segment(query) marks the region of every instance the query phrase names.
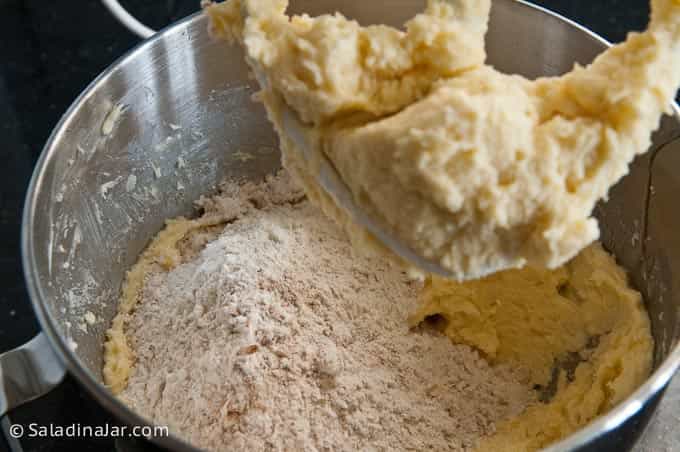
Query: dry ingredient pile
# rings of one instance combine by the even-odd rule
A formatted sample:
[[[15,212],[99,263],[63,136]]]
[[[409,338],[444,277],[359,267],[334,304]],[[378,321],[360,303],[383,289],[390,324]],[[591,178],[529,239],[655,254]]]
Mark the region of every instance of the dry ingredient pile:
[[[356,255],[340,229],[314,208],[283,172],[260,184],[226,184],[217,196],[198,201],[204,212],[200,221],[193,220],[191,231],[174,245],[180,260],[172,267],[156,264],[148,267],[133,314],[124,315],[125,333],[136,360],[120,398],[137,412],[170,429],[198,447],[217,450],[471,450],[480,439],[493,433],[496,423],[519,414],[536,399],[525,375],[506,365],[491,366],[471,347],[453,344],[450,338],[427,326],[409,328],[407,319],[417,308],[420,283],[413,282],[386,261]]]

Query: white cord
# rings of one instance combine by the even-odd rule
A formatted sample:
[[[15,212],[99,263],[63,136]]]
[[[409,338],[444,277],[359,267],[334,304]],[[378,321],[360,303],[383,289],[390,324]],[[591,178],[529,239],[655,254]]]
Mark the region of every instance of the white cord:
[[[132,32],[144,39],[148,38],[157,32],[141,23],[124,8],[120,4],[117,0],[102,0],[102,2],[115,17],[127,28]]]

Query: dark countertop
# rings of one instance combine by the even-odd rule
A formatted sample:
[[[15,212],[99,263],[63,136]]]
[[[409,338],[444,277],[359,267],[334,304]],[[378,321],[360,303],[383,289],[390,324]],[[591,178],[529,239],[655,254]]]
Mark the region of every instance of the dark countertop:
[[[0,0],[0,133],[3,140],[2,153],[4,162],[0,169],[0,234],[3,238],[0,246],[0,351],[8,350],[30,339],[38,329],[25,289],[21,270],[19,232],[25,191],[34,165],[49,134],[69,105],[94,77],[121,55],[140,41],[120,25],[97,0],[46,1],[42,0]],[[535,2],[578,22],[614,42],[623,40],[628,31],[644,29],[649,11],[647,0],[541,0]],[[109,419],[72,380],[68,380],[57,391],[12,413],[14,418],[23,422],[61,422],[65,424],[83,419],[101,423]],[[148,26],[159,28],[198,10],[199,0],[155,0],[140,2],[122,2]],[[107,440],[73,440],[69,441],[46,441],[23,444],[25,450],[62,450],[73,447],[95,450],[113,450],[112,442]],[[659,424],[650,435],[658,435],[668,430],[676,442],[667,449],[680,450],[679,430]],[[677,414],[668,409],[666,416],[678,423]],[[679,403],[680,387],[674,391],[675,407]]]

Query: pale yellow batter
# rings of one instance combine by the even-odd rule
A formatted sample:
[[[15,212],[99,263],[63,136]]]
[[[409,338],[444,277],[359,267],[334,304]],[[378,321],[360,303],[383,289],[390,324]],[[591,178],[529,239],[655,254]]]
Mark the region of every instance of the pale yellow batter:
[[[479,280],[460,283],[435,277],[428,279],[422,295],[423,306],[410,321],[416,325],[431,315],[440,314],[445,320],[441,328],[454,342],[472,345],[484,353],[491,363],[510,363],[530,370],[531,384],[547,392],[552,384],[555,393],[548,402],[531,405],[522,415],[499,424],[495,435],[483,441],[478,449],[492,451],[516,451],[535,450],[561,439],[607,411],[630,394],[643,382],[650,372],[653,347],[649,321],[639,293],[628,287],[625,273],[597,242],[588,247],[566,265],[555,270],[548,270],[529,267],[501,272]]]
[[[608,189],[628,172],[628,165],[635,155],[645,151],[662,112],[670,112],[670,103],[680,82],[680,0],[652,0],[652,19],[647,32],[630,34],[626,42],[607,50],[586,68],[577,66],[566,76],[530,81],[520,76],[502,74],[484,64],[484,43],[490,0],[429,0],[427,9],[406,24],[406,32],[383,26],[362,27],[340,15],[287,17],[285,0],[232,0],[206,7],[216,36],[235,39],[246,48],[247,60],[260,79],[264,104],[281,138],[285,166],[298,177],[311,197],[362,243],[369,235],[350,220],[315,183],[315,158],[305,160],[282,124],[288,111],[303,125],[305,138],[314,152],[325,154],[336,167],[361,207],[420,255],[438,261],[459,280],[475,278],[503,269],[532,265],[555,269],[598,237],[599,229],[591,213],[596,202],[606,197]]]

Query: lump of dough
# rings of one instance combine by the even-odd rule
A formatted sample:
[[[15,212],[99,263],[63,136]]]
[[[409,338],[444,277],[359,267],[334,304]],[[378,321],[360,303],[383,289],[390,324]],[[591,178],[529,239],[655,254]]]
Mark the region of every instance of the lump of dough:
[[[429,278],[421,295],[421,308],[409,319],[413,326],[437,314],[443,318],[440,327],[454,342],[470,345],[481,351],[494,364],[503,363],[528,369],[530,384],[544,392],[555,392],[548,401],[535,403],[518,416],[499,423],[495,434],[481,441],[478,450],[499,451],[537,450],[563,438],[610,409],[629,395],[646,379],[651,370],[653,346],[649,320],[639,293],[628,287],[626,274],[604,250],[598,242],[585,249],[566,265],[554,270],[528,267],[500,272],[482,279],[460,283],[438,277]]]
[[[285,15],[287,0],[233,0],[209,5],[205,10],[211,21],[212,35],[237,40],[245,47],[248,61],[266,73],[269,85],[306,122],[316,126],[359,112],[375,117],[396,112],[427,94],[432,83],[441,77],[452,76],[467,69],[481,65],[485,60],[484,39],[490,5],[489,1],[451,3],[430,1],[425,11],[408,21],[405,32],[382,25],[362,27],[355,21],[348,20],[338,13],[312,18],[306,15],[289,17]]]
[[[346,228],[355,242],[372,243],[371,235],[353,222],[315,182],[316,158],[305,159],[283,126],[284,111],[291,111],[301,122],[313,152],[328,157],[350,189],[360,207],[413,251],[446,267],[457,280],[474,279],[499,270],[530,265],[551,268],[562,265],[599,236],[598,224],[590,214],[596,202],[606,197],[609,188],[627,173],[630,160],[647,149],[662,112],[670,112],[671,101],[680,81],[680,0],[653,0],[650,27],[645,33],[631,33],[625,42],[606,51],[587,67],[578,67],[564,76],[530,81],[520,76],[503,74],[484,64],[484,38],[491,0],[429,0],[427,9],[406,24],[406,32],[383,26],[362,27],[340,15],[287,17],[285,0],[232,0],[206,7],[214,35],[237,39],[245,48],[248,62],[259,76],[263,100],[281,140],[285,166],[296,176],[314,201]]]

